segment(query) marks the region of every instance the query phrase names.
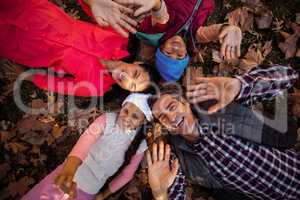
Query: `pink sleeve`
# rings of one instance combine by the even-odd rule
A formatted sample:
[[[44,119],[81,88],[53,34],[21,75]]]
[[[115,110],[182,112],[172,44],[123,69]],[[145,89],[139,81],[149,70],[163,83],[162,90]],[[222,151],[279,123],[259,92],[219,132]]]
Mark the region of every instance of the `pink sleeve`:
[[[109,188],[112,193],[116,192],[118,190],[128,183],[133,177],[140,163],[143,158],[143,153],[138,153],[140,154],[135,154],[132,158],[129,165],[126,166],[123,170],[120,175],[114,178],[109,184]]]
[[[102,135],[106,125],[106,118],[105,114],[103,114],[97,118],[88,128],[80,137],[76,144],[73,148],[69,155],[70,156],[75,156],[79,158],[83,161],[87,155],[90,149],[90,148],[97,140]]]

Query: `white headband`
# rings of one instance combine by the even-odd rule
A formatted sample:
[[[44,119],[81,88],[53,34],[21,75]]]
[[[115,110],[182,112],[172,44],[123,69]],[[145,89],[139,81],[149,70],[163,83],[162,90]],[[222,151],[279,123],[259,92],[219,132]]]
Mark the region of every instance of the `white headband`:
[[[143,112],[145,116],[148,121],[152,121],[153,118],[151,109],[150,108],[148,104],[148,99],[151,95],[149,94],[133,93],[129,95],[128,95],[126,99],[123,101],[122,106],[123,106],[128,102],[132,103],[136,106]]]

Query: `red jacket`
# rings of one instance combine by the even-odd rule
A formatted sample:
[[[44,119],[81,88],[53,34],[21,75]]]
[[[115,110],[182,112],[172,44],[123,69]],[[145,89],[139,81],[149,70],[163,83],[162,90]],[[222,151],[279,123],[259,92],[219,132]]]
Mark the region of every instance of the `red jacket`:
[[[128,55],[127,49],[128,39],[121,36],[112,29],[104,29],[92,24],[73,19],[60,8],[46,0],[0,0],[0,56],[11,59],[20,64],[35,68],[40,68],[45,67],[50,68],[62,76],[44,75],[35,75],[34,82],[39,87],[63,94],[82,96],[102,96],[115,82],[108,73],[104,66],[99,63],[99,58],[108,59],[119,59]]]

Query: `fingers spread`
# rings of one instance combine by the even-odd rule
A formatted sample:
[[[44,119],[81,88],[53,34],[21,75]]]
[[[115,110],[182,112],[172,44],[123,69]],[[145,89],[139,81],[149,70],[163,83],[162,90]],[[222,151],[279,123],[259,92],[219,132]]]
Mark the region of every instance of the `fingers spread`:
[[[190,99],[189,101],[194,104],[210,100],[217,99],[216,95],[210,94],[206,95],[205,95],[198,97]]]
[[[167,144],[165,147],[165,161],[169,161],[170,159],[170,153],[171,149],[169,145]]]
[[[112,23],[111,24],[112,28],[114,29],[120,34],[125,37],[128,37],[128,33],[123,30],[120,25],[115,22],[114,22]]]
[[[118,4],[118,6],[117,6],[121,12],[123,12],[129,14],[133,14],[134,13],[133,9],[132,9],[128,7],[126,7],[122,5]]]
[[[134,16],[136,17],[140,15],[149,11],[151,9],[149,9],[145,6],[141,6],[140,8],[135,11]]]
[[[119,24],[125,29],[134,34],[135,32],[136,34],[136,29],[129,24],[125,21],[123,19],[119,21]]]
[[[147,150],[146,155],[148,167],[149,166],[153,165],[152,164],[152,160],[151,155],[149,150]]]
[[[152,160],[153,162],[157,162],[157,144],[155,143],[153,144],[152,155]]]
[[[101,26],[104,27],[106,27],[110,25],[102,18],[98,16],[99,17],[95,17],[96,22]]]
[[[129,17],[126,15],[122,15],[122,19],[123,19],[129,24],[134,27],[138,26],[137,25],[137,22],[133,19]]]
[[[159,143],[159,159],[160,161],[164,160],[164,144],[161,140]]]
[[[208,87],[208,83],[207,82],[205,83],[200,83],[191,85],[187,85],[187,91],[191,91],[205,89]]]

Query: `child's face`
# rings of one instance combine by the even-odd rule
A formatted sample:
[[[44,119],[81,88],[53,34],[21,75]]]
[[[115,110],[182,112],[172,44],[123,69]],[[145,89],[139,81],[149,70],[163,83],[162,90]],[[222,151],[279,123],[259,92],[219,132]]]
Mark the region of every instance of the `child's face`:
[[[131,131],[136,129],[143,124],[145,120],[145,116],[141,110],[136,106],[133,103],[127,102],[122,108],[118,116],[117,122],[120,127],[127,131]]]
[[[148,72],[138,64],[131,64],[123,62],[119,62],[122,63],[118,65],[112,72],[112,76],[113,78],[117,83],[121,87],[126,90],[133,92],[139,92],[145,90],[150,84],[150,77]]]
[[[187,54],[186,45],[182,38],[183,37],[177,36],[173,36],[173,37],[167,40],[161,47],[161,51],[166,55],[174,59],[180,60],[185,58]]]

